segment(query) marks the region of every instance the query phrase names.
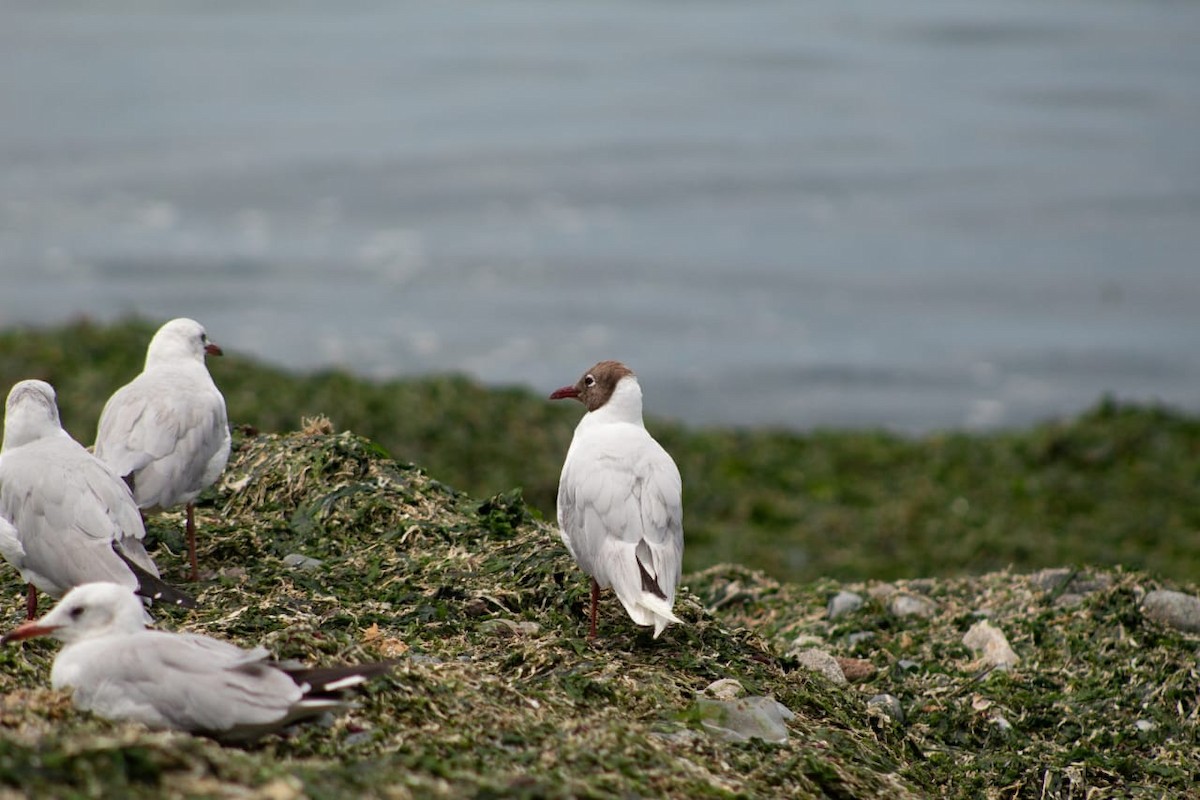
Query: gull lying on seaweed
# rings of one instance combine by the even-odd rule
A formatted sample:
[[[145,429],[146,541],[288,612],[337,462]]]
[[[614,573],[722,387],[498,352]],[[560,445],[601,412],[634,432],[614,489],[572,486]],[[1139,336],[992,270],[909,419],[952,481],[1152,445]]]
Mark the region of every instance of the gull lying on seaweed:
[[[208,736],[226,743],[244,743],[327,712],[352,708],[343,693],[392,667],[388,662],[314,669],[271,661],[265,648],[246,649],[205,635],[145,629],[140,601],[125,587],[104,581],[74,588],[43,618],[20,625],[0,639],[4,643],[49,635],[65,643],[54,661],[50,680],[54,689],[72,688],[74,705],[108,719],[136,721],[157,729],[173,729]]]

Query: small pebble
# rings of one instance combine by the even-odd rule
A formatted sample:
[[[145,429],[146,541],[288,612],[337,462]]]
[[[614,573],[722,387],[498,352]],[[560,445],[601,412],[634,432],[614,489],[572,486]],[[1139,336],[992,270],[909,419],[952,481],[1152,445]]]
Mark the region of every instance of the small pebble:
[[[1019,656],[1013,651],[1002,631],[986,619],[973,624],[962,638],[963,644],[976,653],[980,654],[982,663],[1004,671],[1020,662]]]
[[[1045,591],[1050,591],[1056,589],[1072,576],[1073,570],[1069,568],[1047,568],[1039,571],[1031,576],[1031,581],[1040,588]]]
[[[1177,591],[1165,590],[1155,590],[1146,594],[1141,606],[1142,612],[1147,618],[1185,632],[1200,633],[1200,598]]]
[[[876,667],[870,661],[863,659],[838,657],[836,660],[846,680],[851,683],[861,683],[873,677],[877,671]]]
[[[828,607],[827,616],[830,620],[852,613],[862,607],[864,603],[863,597],[856,593],[844,590],[839,592],[829,600]]]
[[[740,682],[735,679],[726,678],[715,681],[708,685],[704,690],[705,694],[716,699],[723,700],[732,700],[744,694],[744,688]]]
[[[324,564],[321,560],[305,556],[298,553],[290,553],[283,557],[283,562],[288,568],[306,572],[316,570]]]
[[[932,601],[922,597],[906,594],[897,594],[888,601],[887,606],[889,613],[896,617],[914,617],[928,618],[934,614],[936,607]]]
[[[832,682],[839,685],[845,685],[848,681],[837,659],[825,651],[813,648],[793,653],[801,666],[809,670],[820,673]]]

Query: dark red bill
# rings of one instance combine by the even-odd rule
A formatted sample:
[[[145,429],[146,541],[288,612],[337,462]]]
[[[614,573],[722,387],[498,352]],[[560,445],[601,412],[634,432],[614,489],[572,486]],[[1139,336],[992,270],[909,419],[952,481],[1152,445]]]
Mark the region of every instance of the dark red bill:
[[[559,388],[550,394],[549,399],[579,398],[578,397],[580,393],[577,387],[572,385]]]
[[[213,343],[207,343],[205,346],[205,353],[212,356],[223,356],[223,351],[219,346]]]
[[[57,630],[57,626],[50,626],[44,625],[39,621],[35,620],[23,624],[10,631],[0,639],[0,644],[6,644],[10,642],[23,640],[48,635]]]

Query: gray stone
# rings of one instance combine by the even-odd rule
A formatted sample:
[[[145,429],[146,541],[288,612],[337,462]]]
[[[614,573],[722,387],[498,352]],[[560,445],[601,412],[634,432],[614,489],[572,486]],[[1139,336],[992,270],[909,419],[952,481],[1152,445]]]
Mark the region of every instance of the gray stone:
[[[283,557],[283,562],[285,566],[291,569],[304,572],[313,571],[319,568],[323,565],[323,561],[296,553],[290,553]]]
[[[787,721],[794,718],[794,713],[771,697],[755,696],[726,700],[719,700],[698,696],[697,703],[703,728],[716,738],[729,742],[747,741],[751,739],[760,739],[767,743],[784,744],[788,739]]]
[[[793,653],[801,666],[809,670],[820,673],[832,682],[839,685],[845,685],[848,681],[837,659],[825,651],[813,648]]]
[[[1046,568],[1032,575],[1031,579],[1034,584],[1043,590],[1048,591],[1056,589],[1066,581],[1072,577],[1074,570],[1067,568]]]
[[[1068,593],[1082,596],[1097,591],[1109,588],[1112,582],[1111,576],[1102,574],[1096,575],[1086,572],[1078,572],[1069,568],[1044,569],[1032,575],[1031,579],[1034,584],[1043,590],[1049,592],[1061,590]]]
[[[1200,633],[1200,598],[1177,591],[1167,590],[1155,590],[1146,594],[1141,606],[1142,612],[1147,618],[1182,631],[1193,633]]]
[[[704,693],[708,696],[720,700],[732,700],[737,698],[744,694],[744,688],[740,682],[735,679],[728,678],[715,681],[710,684],[704,689]]]
[[[898,618],[914,617],[929,618],[936,612],[936,605],[929,599],[909,594],[897,594],[888,601],[887,606],[889,613]]]
[[[839,592],[829,600],[827,616],[830,620],[852,613],[862,607],[864,603],[863,597],[856,593],[844,590]]]

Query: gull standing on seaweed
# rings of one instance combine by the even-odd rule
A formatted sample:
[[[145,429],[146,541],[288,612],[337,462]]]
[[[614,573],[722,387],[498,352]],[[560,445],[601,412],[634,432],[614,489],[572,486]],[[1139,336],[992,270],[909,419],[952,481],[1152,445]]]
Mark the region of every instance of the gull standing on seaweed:
[[[561,473],[557,504],[560,534],[572,556],[591,578],[591,620],[589,638],[595,638],[599,590],[611,586],[632,620],[639,625],[653,625],[656,638],[670,622],[681,622],[671,611],[681,571],[683,546],[681,479],[676,463],[643,426],[641,389],[634,373],[619,361],[601,361],[575,383],[552,392],[550,399],[576,398],[588,409],[576,428]]]
[[[173,729],[209,736],[223,742],[247,742],[327,711],[339,711],[354,706],[343,698],[343,690],[362,684],[370,677],[387,671],[391,665],[385,662],[314,669],[272,661],[266,648],[245,650],[233,644],[199,634],[146,630],[140,604],[127,588],[103,581],[73,588],[45,617],[19,626],[0,639],[2,643],[49,635],[66,644],[54,659],[51,675],[53,689],[72,688],[74,705],[112,720],[131,720],[157,729]]]
[[[141,516],[128,487],[110,468],[73,439],[61,426],[54,388],[41,380],[24,380],[13,386],[6,401],[3,442],[0,448],[0,554],[16,568],[28,584],[27,618],[36,617],[37,588],[58,599],[74,586],[99,580],[113,581],[148,598],[190,606],[194,601],[161,581],[158,570],[143,546],[144,529]]]
[[[204,328],[194,320],[180,317],[164,324],[149,342],[143,373],[111,395],[100,416],[94,452],[128,482],[139,509],[166,509],[186,503],[186,529],[192,581],[199,579],[195,542],[194,499],[217,480],[230,455],[230,436],[225,401],[206,368],[205,355],[222,355],[222,350],[208,339]]]

